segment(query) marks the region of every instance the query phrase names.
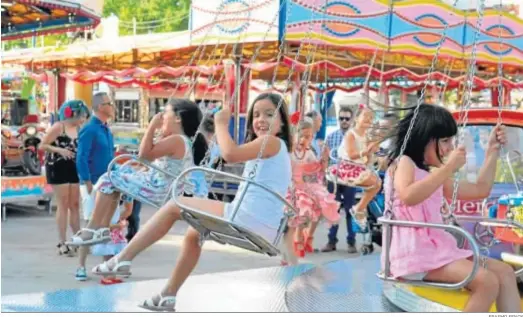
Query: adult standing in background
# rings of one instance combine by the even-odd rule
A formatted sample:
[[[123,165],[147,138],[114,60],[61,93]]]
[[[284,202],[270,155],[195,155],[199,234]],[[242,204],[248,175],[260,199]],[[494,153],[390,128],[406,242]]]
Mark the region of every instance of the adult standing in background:
[[[71,100],[64,103],[59,110],[59,114],[60,120],[54,123],[42,139],[39,149],[46,152],[45,168],[46,172],[47,183],[51,185],[57,201],[56,221],[58,229],[59,241],[57,248],[58,255],[64,255],[73,256],[76,248],[72,249],[65,245],[68,221],[74,235],[80,228],[79,196],[79,182],[76,165],[76,156],[79,130],[89,115],[88,107],[80,100]]]
[[[355,240],[356,236],[352,228],[352,217],[349,211],[355,202],[356,188],[345,186],[337,184],[336,200],[341,202],[340,209],[343,207],[346,215],[347,237],[348,251],[350,253],[356,253]],[[327,146],[331,149],[338,149],[344,138],[345,133],[348,131],[353,113],[353,112],[350,106],[341,106],[338,115],[338,119],[340,128],[329,135],[326,140]],[[320,251],[325,252],[336,251],[336,245],[338,241],[337,236],[339,225],[332,225],[329,231],[327,245]],[[334,185],[332,182],[328,182],[328,189],[332,194],[334,191]]]
[[[93,116],[80,132],[78,142],[78,152],[76,161],[81,187],[81,192],[91,195],[93,191],[93,186],[98,180],[107,170],[109,164],[114,157],[114,142],[112,133],[108,126],[108,121],[115,116],[114,105],[107,93],[103,92],[94,94],[92,104]],[[81,199],[84,200],[84,194]]]
[[[89,220],[87,215],[91,215],[95,204],[95,193],[93,190],[93,186],[106,171],[110,163],[114,157],[114,142],[112,133],[108,126],[108,121],[114,118],[115,112],[114,105],[107,93],[100,92],[93,95],[92,106],[93,115],[89,121],[79,133],[76,162],[80,183],[80,190],[84,220]],[[85,267],[79,267],[76,272],[76,279],[84,281],[87,277],[87,273]],[[89,247],[80,247],[80,259],[87,257]]]

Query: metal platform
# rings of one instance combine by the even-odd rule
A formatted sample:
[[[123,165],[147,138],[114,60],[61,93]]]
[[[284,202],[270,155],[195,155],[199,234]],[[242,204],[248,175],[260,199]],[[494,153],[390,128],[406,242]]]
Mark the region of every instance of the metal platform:
[[[379,266],[379,253],[368,256],[327,263],[320,266],[305,264],[294,267],[277,267],[193,276],[189,278],[177,297],[177,312],[394,312],[401,311],[382,296],[383,283],[375,276]],[[136,305],[160,291],[166,281],[159,280],[132,282],[132,278],[126,282],[118,285],[88,287],[80,289],[61,290],[45,293],[13,295],[2,297],[2,312],[135,312],[144,311]]]

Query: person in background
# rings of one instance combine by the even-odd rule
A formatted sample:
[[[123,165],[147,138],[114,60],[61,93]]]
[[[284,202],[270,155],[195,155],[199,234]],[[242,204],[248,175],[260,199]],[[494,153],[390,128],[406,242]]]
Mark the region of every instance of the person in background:
[[[114,105],[107,93],[100,92],[93,95],[92,105],[93,115],[87,124],[80,130],[78,140],[78,147],[76,159],[76,165],[80,182],[80,192],[82,203],[83,214],[85,220],[89,219],[95,204],[95,191],[93,191],[93,186],[106,171],[110,163],[114,157],[114,142],[112,133],[108,126],[108,122],[115,116]],[[80,280],[87,278],[85,266],[77,269],[76,274],[76,278]],[[80,257],[86,256],[89,251],[89,247],[82,246],[80,249]]]
[[[314,135],[313,140],[311,145],[313,152],[314,150],[315,155],[319,157],[322,153],[322,150],[325,150],[324,145],[324,141],[318,138],[317,139],[317,134],[321,128],[323,120],[321,113],[315,110],[313,110],[306,113],[305,116],[311,118],[313,122],[313,131]],[[327,153],[327,158],[328,156],[328,150]]]
[[[355,203],[355,199],[356,189],[351,187],[337,185],[336,196],[336,200],[340,202],[345,211],[346,216],[347,236],[346,240],[348,245],[348,253],[358,253],[355,244],[355,233],[352,228],[352,217],[349,211]],[[338,115],[338,119],[340,128],[329,135],[326,140],[328,148],[333,149],[338,149],[344,138],[345,134],[349,129],[353,113],[353,112],[350,106],[342,105],[340,108]],[[339,225],[332,225],[329,231],[327,245],[320,251],[325,252],[331,252],[336,250],[336,245],[338,241],[337,236]],[[335,187],[333,183],[329,181],[328,184],[328,188],[329,192],[333,193]],[[330,162],[331,165],[336,163]]]
[[[74,235],[80,228],[79,195],[79,182],[75,160],[76,160],[78,139],[78,131],[89,115],[88,107],[80,100],[71,100],[64,103],[59,110],[60,121],[55,122],[43,138],[41,143],[39,149],[46,152],[45,168],[46,172],[47,183],[51,185],[57,201],[56,221],[58,229],[59,242],[57,246],[57,251],[59,255],[73,256],[76,250],[65,245],[68,219],[69,223]]]

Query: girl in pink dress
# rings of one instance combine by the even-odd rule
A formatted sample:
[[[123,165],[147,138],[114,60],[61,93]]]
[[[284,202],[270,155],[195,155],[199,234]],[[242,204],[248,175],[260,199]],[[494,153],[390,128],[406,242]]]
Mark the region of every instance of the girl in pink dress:
[[[466,163],[466,152],[464,146],[453,149],[453,138],[457,133],[457,125],[452,115],[444,107],[422,104],[420,108],[403,156],[399,157],[401,147],[413,116],[413,111],[398,123],[395,142],[389,158],[392,165],[388,170],[385,185],[385,202],[387,206],[392,202],[392,212],[394,220],[400,220],[431,223],[444,223],[440,211],[443,198],[451,199],[453,190],[453,174]],[[463,280],[472,271],[471,251],[458,248],[455,238],[449,233],[439,229],[399,227],[394,226],[389,254],[391,275],[398,278],[450,283],[456,283]],[[470,296],[463,310],[467,312],[487,312],[495,301],[499,312],[521,312],[521,304],[514,271],[508,264],[489,258],[486,262],[486,268],[480,268],[473,281],[466,287],[470,292]],[[500,145],[506,142],[504,126],[497,126],[490,135],[488,148],[486,157],[475,184],[464,181],[459,182],[458,200],[480,200],[488,197],[494,181]],[[394,177],[392,184],[392,172]]]
[[[287,199],[294,205],[299,214],[289,220],[290,236],[294,235],[294,251],[298,257],[304,257],[306,252],[313,252],[312,242],[314,233],[318,223],[322,216],[331,225],[339,222],[339,203],[335,200],[335,196],[329,192],[324,184],[324,173],[327,161],[318,159],[311,148],[313,133],[313,123],[311,119],[307,118],[297,124],[296,142],[293,152],[291,153],[293,182],[293,187],[288,191]]]

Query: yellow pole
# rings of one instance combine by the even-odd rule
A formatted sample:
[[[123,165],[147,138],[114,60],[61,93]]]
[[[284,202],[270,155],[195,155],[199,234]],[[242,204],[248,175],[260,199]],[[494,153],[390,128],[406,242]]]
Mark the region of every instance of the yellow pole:
[[[87,106],[91,109],[92,105],[93,85],[91,84],[83,84],[76,82],[75,81],[74,86],[74,99],[79,99],[85,102]]]

